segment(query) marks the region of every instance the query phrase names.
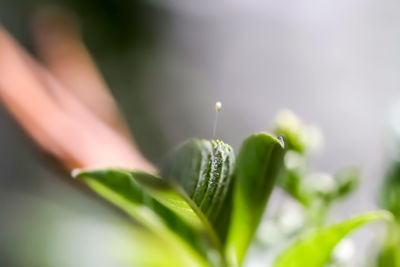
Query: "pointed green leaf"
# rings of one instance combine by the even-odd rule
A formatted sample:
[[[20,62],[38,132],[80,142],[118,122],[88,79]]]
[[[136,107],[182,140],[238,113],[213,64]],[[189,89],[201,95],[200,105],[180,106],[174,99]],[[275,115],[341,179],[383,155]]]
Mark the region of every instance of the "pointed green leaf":
[[[119,169],[110,169],[106,170],[97,170],[80,172],[75,176],[81,179],[96,192],[100,195],[126,212],[154,232],[163,236],[181,243],[189,244],[196,250],[204,255],[208,252],[204,250],[203,244],[208,240],[215,243],[216,238],[213,232],[208,229],[211,227],[206,225],[191,206],[179,192],[179,191],[164,180],[156,176],[140,171],[131,171]],[[185,241],[181,240],[181,236]],[[203,240],[206,236],[207,240]]]
[[[18,196],[18,206],[26,208],[30,211],[19,215],[12,227],[6,227],[7,231],[2,231],[1,240],[8,245],[3,251],[14,263],[6,266],[56,266],[60,267],[95,266],[124,266],[155,267],[200,266],[205,267],[211,266],[195,251],[182,242],[176,242],[176,237],[171,237],[170,233],[164,234],[157,233],[138,223],[133,223],[125,218],[113,216],[109,213],[103,215],[95,214],[99,212],[97,205],[91,205],[83,198],[70,203],[83,203],[87,207],[96,209],[88,212],[88,217],[79,212],[71,210],[64,205],[54,205],[54,203],[27,195],[28,196]],[[16,200],[15,195],[11,199]]]
[[[227,244],[229,257],[232,263],[240,263],[243,261],[245,254],[258,226],[282,164],[284,148],[279,140],[265,133],[260,133],[252,135],[244,140],[236,162],[236,167],[234,175],[235,182],[233,192],[233,207],[231,225],[229,230]]]
[[[392,220],[392,216],[390,213],[383,211],[376,211],[357,216],[325,228],[317,230],[296,242],[282,253],[276,260],[273,267],[301,267],[305,266],[310,267],[322,267],[330,260],[331,254],[335,246],[347,235],[352,231],[366,224],[374,221],[383,219],[388,220]]]
[[[229,214],[225,205],[229,205],[230,200],[226,199],[232,194],[229,194],[231,186],[234,158],[233,149],[229,146],[220,141],[211,141],[195,139],[191,139],[183,144],[170,156],[162,169],[162,176],[171,181],[181,186],[192,200],[200,209],[205,215],[216,230],[221,240],[225,238],[227,227],[220,227],[220,222],[228,223]]]

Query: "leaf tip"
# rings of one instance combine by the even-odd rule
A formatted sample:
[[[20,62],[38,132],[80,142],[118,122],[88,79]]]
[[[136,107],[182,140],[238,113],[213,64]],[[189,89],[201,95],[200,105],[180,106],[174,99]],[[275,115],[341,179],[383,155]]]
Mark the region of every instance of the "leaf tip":
[[[71,172],[72,179],[73,178],[75,179],[78,178],[78,176],[82,173],[82,169],[80,169],[76,168],[78,169],[73,169]]]

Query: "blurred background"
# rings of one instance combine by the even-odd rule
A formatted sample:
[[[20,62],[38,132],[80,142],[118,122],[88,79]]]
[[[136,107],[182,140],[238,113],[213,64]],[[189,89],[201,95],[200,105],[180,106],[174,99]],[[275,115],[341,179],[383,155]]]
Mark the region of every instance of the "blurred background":
[[[377,207],[377,197],[394,142],[393,131],[400,122],[392,117],[400,96],[399,90],[400,85],[400,3],[393,0],[285,1],[237,0],[210,1],[146,0],[103,0],[95,1],[61,0],[54,1],[2,0],[0,4],[0,20],[3,26],[30,51],[34,53],[31,32],[32,18],[37,11],[49,5],[69,8],[76,14],[83,39],[127,119],[138,144],[145,155],[156,164],[160,164],[166,153],[188,137],[212,138],[214,114],[214,103],[220,100],[224,106],[219,118],[216,137],[230,144],[237,150],[245,137],[253,132],[269,129],[278,111],[289,108],[306,122],[317,125],[324,135],[323,152],[316,155],[313,168],[326,172],[334,172],[344,166],[359,166],[364,171],[360,187],[353,196],[335,207],[331,218],[336,220]],[[17,125],[0,104],[0,266],[122,266],[109,261],[113,252],[108,248],[126,241],[123,231],[112,226],[118,223],[123,224],[120,214],[85,194],[43,163]]]

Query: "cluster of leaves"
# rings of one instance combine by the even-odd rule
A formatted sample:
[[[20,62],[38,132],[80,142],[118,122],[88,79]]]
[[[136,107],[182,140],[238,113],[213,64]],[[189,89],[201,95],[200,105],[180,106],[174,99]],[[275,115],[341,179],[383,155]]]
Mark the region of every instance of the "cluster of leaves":
[[[312,189],[304,184],[304,168],[297,164],[290,164],[290,157],[305,158],[308,145],[303,132],[304,128],[287,124],[283,119],[273,130],[281,138],[276,138],[266,133],[254,134],[245,139],[236,158],[231,147],[223,142],[194,139],[187,141],[175,150],[161,169],[160,176],[137,170],[115,169],[84,171],[76,172],[75,176],[83,181],[97,193],[130,215],[143,230],[137,240],[143,244],[133,258],[132,266],[241,266],[265,211],[269,198],[277,180],[280,186],[306,208],[325,215],[323,211],[334,200],[345,195],[355,187],[354,173],[341,175],[328,190]],[[318,227],[297,241],[278,256],[274,264],[275,267],[322,266],[328,262],[333,249],[340,240],[355,228],[378,219],[387,219],[391,217],[387,212],[378,211],[361,215],[335,225],[324,228]],[[316,209],[315,203],[319,203],[320,209]]]
[[[337,224],[326,227],[327,216],[332,204],[350,195],[358,186],[361,174],[359,169],[352,167],[343,168],[334,175],[326,173],[310,171],[310,163],[313,153],[318,150],[322,142],[322,137],[317,128],[305,124],[289,111],[284,111],[279,114],[273,130],[276,135],[284,136],[286,148],[283,171],[277,183],[301,208],[302,214],[305,218],[302,224],[288,231],[286,235],[286,240],[299,239],[294,244],[282,253],[275,262],[277,266],[324,266],[328,264],[341,267],[342,262],[337,262],[332,253],[336,245],[351,231],[364,224],[379,218],[384,218],[391,222],[393,217],[390,213],[380,212],[374,212],[360,215]],[[281,237],[285,241],[285,236]]]
[[[162,171],[162,177],[136,170],[101,170],[80,172],[76,175],[87,183],[92,189],[125,211],[166,242],[177,247],[177,253],[174,257],[182,257],[182,266],[206,266],[210,264],[216,266],[237,265],[241,263],[259,222],[281,166],[284,150],[280,141],[267,134],[262,133],[251,136],[244,141],[236,162],[232,148],[220,141],[210,141],[194,139],[183,144],[172,154]],[[163,265],[169,265],[167,258]]]
[[[307,220],[307,225],[313,227],[319,227],[324,225],[326,219],[326,215],[333,203],[350,195],[357,187],[359,183],[361,173],[359,169],[352,167],[343,168],[334,175],[327,173],[310,171],[310,163],[312,154],[319,149],[322,140],[322,136],[317,128],[303,123],[290,111],[284,111],[279,114],[273,130],[275,134],[281,136],[285,139],[286,151],[284,158],[284,170],[278,182],[279,186],[291,197],[301,205],[306,212]]]

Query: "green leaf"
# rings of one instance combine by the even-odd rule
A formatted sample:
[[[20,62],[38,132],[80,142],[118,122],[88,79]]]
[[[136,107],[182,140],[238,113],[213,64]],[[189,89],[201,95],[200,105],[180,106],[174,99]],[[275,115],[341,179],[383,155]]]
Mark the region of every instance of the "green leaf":
[[[122,246],[118,247],[118,249],[116,257],[133,266],[157,266],[161,267],[192,266],[210,266],[202,260],[200,260],[192,255],[187,250],[180,246],[176,246],[174,240],[162,238],[146,228],[136,226],[131,229],[131,242]]]
[[[388,229],[382,246],[377,259],[377,266],[380,267],[390,266],[393,267],[400,267],[400,221],[399,223],[400,215],[400,161],[396,160],[397,161],[392,162],[390,168],[387,172],[385,176],[385,181],[382,189],[380,195],[380,205],[384,208],[391,212],[396,218],[396,222],[390,225]]]
[[[107,170],[97,170],[80,172],[75,176],[81,179],[91,188],[100,195],[123,210],[145,226],[165,239],[170,239],[180,246],[186,247],[193,254],[201,253],[204,257],[208,252],[204,249],[204,237],[208,237],[211,242],[215,241],[215,237],[209,236],[210,232],[207,227],[191,206],[178,191],[178,190],[157,176],[140,171],[131,171],[119,169],[109,169]]]
[[[244,140],[236,162],[236,167],[234,175],[235,182],[233,192],[233,207],[231,223],[228,235],[227,244],[228,256],[232,264],[240,264],[243,260],[246,252],[259,224],[282,164],[284,150],[283,146],[279,140],[265,133],[261,133],[252,135]]]
[[[196,139],[191,139],[183,144],[171,154],[162,169],[162,176],[171,181],[181,186],[187,194],[206,216],[210,222],[218,232],[219,237],[223,241],[226,235],[227,227],[220,227],[221,222],[228,223],[229,214],[230,194],[234,161],[233,149],[228,145],[220,141],[212,141]]]
[[[376,267],[400,267],[400,226],[399,222],[395,221],[395,222],[391,223],[387,229],[387,230],[384,242],[380,250],[377,258],[377,262]]]
[[[360,178],[361,174],[360,170],[357,168],[345,168],[340,171],[336,176],[338,178],[336,178],[338,185],[338,195],[343,196],[343,195],[347,195],[355,190],[359,183]]]
[[[392,163],[391,167],[385,176],[385,180],[380,196],[381,199],[380,203],[382,207],[390,211],[396,218],[400,218],[400,161],[396,161]]]
[[[273,267],[301,267],[305,266],[310,267],[322,267],[330,260],[331,254],[335,246],[347,235],[352,231],[366,224],[374,221],[383,219],[388,220],[392,220],[392,215],[385,211],[374,211],[376,212],[371,212],[357,216],[325,228],[317,230],[296,242],[282,253],[276,260]]]
[[[299,173],[299,171],[285,168],[277,183],[281,188],[293,198],[299,202],[304,206],[308,207],[311,205],[313,197],[313,192],[309,192],[311,190],[304,186],[304,179],[302,179],[304,175],[303,173]],[[290,150],[286,155],[291,152]]]

